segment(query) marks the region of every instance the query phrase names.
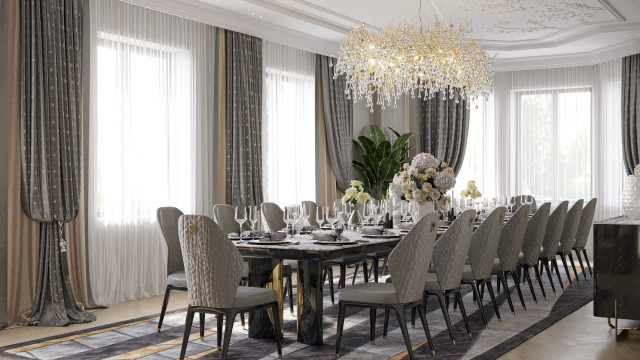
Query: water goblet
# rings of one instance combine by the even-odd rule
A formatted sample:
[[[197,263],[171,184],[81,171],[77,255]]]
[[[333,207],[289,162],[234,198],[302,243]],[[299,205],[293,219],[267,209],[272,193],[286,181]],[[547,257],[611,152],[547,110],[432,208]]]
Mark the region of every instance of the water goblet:
[[[238,221],[239,227],[239,233],[238,231],[239,237],[242,232],[242,226],[247,219],[247,215],[246,210],[244,207],[236,207],[235,212],[235,219],[237,223]]]

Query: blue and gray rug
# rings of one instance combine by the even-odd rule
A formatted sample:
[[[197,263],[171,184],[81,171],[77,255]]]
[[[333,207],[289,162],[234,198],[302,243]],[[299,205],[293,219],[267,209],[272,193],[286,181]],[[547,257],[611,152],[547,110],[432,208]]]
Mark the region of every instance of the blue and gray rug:
[[[485,329],[478,309],[467,286],[464,293],[464,302],[470,321],[473,337],[468,338],[460,312],[450,312],[457,344],[452,346],[441,311],[435,298],[428,305],[427,321],[434,340],[436,356],[432,356],[419,321],[415,329],[409,328],[415,357],[426,359],[495,359],[591,301],[593,280],[583,281],[554,296],[547,279],[543,280],[549,300],[543,300],[537,282],[534,286],[539,302],[535,305],[527,285],[522,286],[527,310],[522,310],[517,293],[510,280],[510,289],[517,315],[512,317],[504,292],[497,296],[503,321],[498,322],[489,298],[485,293],[484,309],[489,321],[489,328]],[[178,359],[184,330],[185,310],[170,312],[165,318],[161,332],[156,332],[158,316],[145,317],[54,337],[46,338],[0,348],[0,358],[37,359]],[[390,317],[388,339],[382,339],[382,311],[377,318],[376,331],[377,337],[373,345],[369,340],[369,313],[367,309],[347,308],[340,359],[400,359],[407,358],[406,348],[395,316]],[[331,305],[327,289],[324,301],[324,346],[309,346],[296,342],[296,320],[286,307],[284,311],[284,324],[283,357],[289,359],[335,359],[335,347],[337,312],[337,305]],[[250,339],[238,321],[234,327],[228,357],[239,359],[277,359],[274,340]],[[216,322],[213,317],[208,315],[204,340],[199,340],[197,318],[194,322],[193,331],[187,352],[187,359],[215,358],[221,357],[216,345]]]

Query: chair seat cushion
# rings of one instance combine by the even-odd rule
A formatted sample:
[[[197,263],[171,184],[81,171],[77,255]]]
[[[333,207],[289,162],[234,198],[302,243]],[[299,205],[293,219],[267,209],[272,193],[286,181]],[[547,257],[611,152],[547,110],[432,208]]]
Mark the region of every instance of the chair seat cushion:
[[[173,286],[178,287],[182,287],[186,288],[187,284],[185,272],[184,270],[181,270],[168,275],[167,280],[167,284]]]
[[[434,273],[428,273],[427,275],[427,279],[425,283],[424,290],[427,291],[440,291],[449,290],[447,289],[441,289],[441,287],[438,281],[438,276]]]
[[[242,308],[265,304],[277,301],[277,292],[274,290],[257,287],[239,286],[234,300],[231,308]]]
[[[463,269],[462,282],[466,282],[465,283],[474,281],[475,280],[482,280],[480,279],[475,279],[472,269],[470,265],[464,265]]]
[[[492,269],[492,274],[501,273],[503,272],[503,269],[501,264],[499,258],[495,258],[494,261]]]
[[[347,287],[341,290],[339,294],[340,301],[360,303],[387,304],[398,304],[399,300],[394,286],[392,282],[380,283],[370,282]]]

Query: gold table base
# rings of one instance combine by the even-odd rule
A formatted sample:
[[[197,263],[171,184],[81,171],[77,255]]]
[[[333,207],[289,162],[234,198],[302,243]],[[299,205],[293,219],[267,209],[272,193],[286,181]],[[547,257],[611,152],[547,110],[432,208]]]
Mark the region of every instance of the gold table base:
[[[640,326],[635,328],[622,328],[618,327],[617,306],[617,298],[614,302],[614,324],[611,323],[611,318],[608,318],[608,324],[611,328],[615,330],[615,337],[616,341],[617,341],[628,335],[633,335],[640,336]]]

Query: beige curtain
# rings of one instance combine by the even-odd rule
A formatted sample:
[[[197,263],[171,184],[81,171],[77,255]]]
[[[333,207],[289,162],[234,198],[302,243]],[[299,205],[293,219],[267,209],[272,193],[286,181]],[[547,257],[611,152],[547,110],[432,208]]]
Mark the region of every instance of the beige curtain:
[[[218,29],[217,48],[216,54],[217,66],[216,76],[217,78],[217,117],[218,135],[217,142],[218,164],[217,175],[218,173],[218,186],[217,190],[218,196],[218,203],[222,204],[226,204],[226,113],[226,31],[223,29]]]
[[[316,110],[318,125],[318,139],[317,143],[318,148],[317,175],[317,186],[319,190],[318,199],[318,204],[322,206],[331,206],[335,199],[341,198],[344,194],[339,191],[337,184],[335,175],[331,166],[327,144],[324,109],[324,105],[322,81],[322,77],[319,76],[320,72],[321,61],[319,61],[320,56],[316,62]]]

